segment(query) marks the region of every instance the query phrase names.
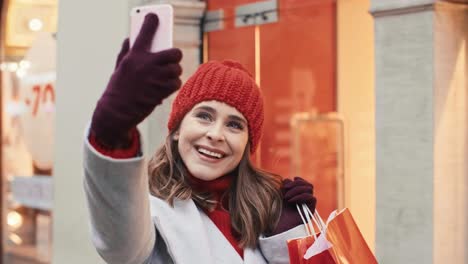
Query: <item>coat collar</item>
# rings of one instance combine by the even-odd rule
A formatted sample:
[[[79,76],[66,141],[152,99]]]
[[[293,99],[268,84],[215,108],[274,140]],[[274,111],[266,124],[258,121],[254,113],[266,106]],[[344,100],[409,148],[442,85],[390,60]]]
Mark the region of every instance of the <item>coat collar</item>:
[[[170,255],[176,264],[198,263],[217,264],[261,264],[266,262],[258,249],[244,249],[244,261],[238,254],[221,232],[209,218],[195,204],[192,200],[175,200],[173,209],[167,202],[150,195],[151,214],[158,231],[165,242]]]

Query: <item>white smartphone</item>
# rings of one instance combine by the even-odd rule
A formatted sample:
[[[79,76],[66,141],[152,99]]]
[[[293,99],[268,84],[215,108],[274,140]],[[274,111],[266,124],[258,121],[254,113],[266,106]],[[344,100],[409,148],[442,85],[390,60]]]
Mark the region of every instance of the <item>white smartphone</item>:
[[[168,49],[173,47],[173,9],[171,5],[167,4],[162,4],[158,5],[152,5],[136,7],[131,10],[130,15],[130,46],[132,46],[136,39],[140,30],[146,15],[150,13],[153,13],[157,15],[159,19],[159,25],[154,37],[152,43],[150,51],[155,52]]]

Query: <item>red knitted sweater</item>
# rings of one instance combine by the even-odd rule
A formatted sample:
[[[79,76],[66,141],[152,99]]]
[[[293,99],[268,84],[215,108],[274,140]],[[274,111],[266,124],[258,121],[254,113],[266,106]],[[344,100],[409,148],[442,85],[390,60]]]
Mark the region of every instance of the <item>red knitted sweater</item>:
[[[212,181],[203,181],[190,175],[190,180],[192,187],[199,191],[212,193],[218,202],[218,204],[213,211],[204,210],[208,216],[219,229],[234,248],[243,259],[243,250],[239,245],[239,240],[235,237],[239,237],[231,227],[229,210],[228,212],[228,203],[221,201],[223,195],[229,187],[232,181],[233,175],[229,174]],[[99,142],[99,141],[92,132],[88,139],[91,145],[99,152],[104,155],[114,158],[119,159],[136,157],[140,151],[140,140],[138,132],[135,130],[131,135],[131,144],[125,148],[112,149]],[[227,201],[227,198],[222,200]]]

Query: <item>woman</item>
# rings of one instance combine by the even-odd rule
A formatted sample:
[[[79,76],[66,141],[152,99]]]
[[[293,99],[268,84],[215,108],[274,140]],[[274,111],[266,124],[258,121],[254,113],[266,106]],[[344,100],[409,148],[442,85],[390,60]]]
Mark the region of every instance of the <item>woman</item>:
[[[140,137],[136,126],[148,116],[156,106],[180,87],[181,68],[179,64],[183,54],[177,48],[154,53],[148,51],[159,20],[151,13],[146,18],[133,47],[126,40],[118,57],[116,68],[103,95],[95,108],[84,151],[85,186],[91,218],[93,243],[102,257],[110,263],[289,263],[286,241],[306,234],[295,208],[295,203],[306,203],[313,212],[316,204],[312,185],[300,178],[282,181],[280,177],[255,168],[248,157],[255,152],[262,133],[263,115],[263,100],[259,89],[249,73],[238,63],[233,61],[211,62],[202,65],[180,90],[173,104],[168,125],[169,133],[164,144],[146,166],[141,149]]]

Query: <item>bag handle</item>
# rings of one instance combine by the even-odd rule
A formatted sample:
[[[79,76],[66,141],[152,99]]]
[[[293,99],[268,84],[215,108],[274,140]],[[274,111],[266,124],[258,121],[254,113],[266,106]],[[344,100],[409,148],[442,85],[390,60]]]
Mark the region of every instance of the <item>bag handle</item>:
[[[296,207],[299,214],[305,226],[308,236],[314,236],[315,240],[317,240],[317,237],[313,224],[314,221],[318,228],[320,228],[320,227],[317,222],[313,215],[309,209],[305,204],[301,204],[301,206],[298,205],[300,204],[296,204]]]
[[[296,204],[296,207],[303,222],[306,227],[307,232],[310,236],[312,232],[315,238],[315,230],[313,226],[313,222],[316,225],[320,232],[325,232],[327,227],[326,223],[324,222],[319,213],[318,210],[315,210],[315,213],[312,213],[308,206],[305,204],[301,204],[301,207],[299,207],[299,204]]]
[[[302,204],[303,210],[307,211],[307,212],[311,217],[317,226],[320,230],[322,232],[326,230],[326,225],[320,215],[317,209],[316,208],[315,213],[312,213],[309,208],[306,204]]]

